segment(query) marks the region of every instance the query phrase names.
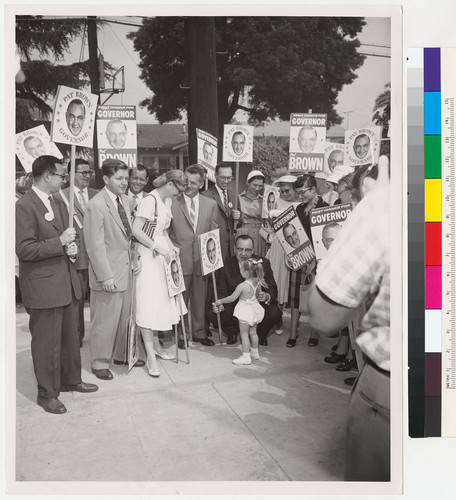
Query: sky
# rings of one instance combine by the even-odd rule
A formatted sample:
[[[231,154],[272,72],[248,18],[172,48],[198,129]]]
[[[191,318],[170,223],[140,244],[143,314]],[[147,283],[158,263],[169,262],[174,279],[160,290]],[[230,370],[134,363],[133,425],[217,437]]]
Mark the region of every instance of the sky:
[[[335,110],[345,119],[342,125],[346,128],[356,128],[371,125],[372,111],[375,99],[384,89],[386,84],[390,81],[390,58],[367,56],[363,66],[356,71],[358,77],[353,83],[344,87],[339,95],[339,102]],[[133,42],[126,38],[127,34],[137,28],[118,24],[108,23],[98,30],[98,46],[106,61],[117,67],[125,66],[125,92],[112,96],[107,104],[137,104],[145,98],[151,96],[151,92],[140,79],[139,56],[133,47]],[[390,24],[388,18],[366,18],[367,23],[359,37],[362,43],[390,46]],[[65,63],[71,63],[80,58],[82,41],[77,39],[71,46],[71,53],[65,57]],[[156,119],[144,109],[137,106],[137,122],[141,124],[146,123],[157,123]],[[390,54],[390,49],[367,46],[362,45],[362,52]],[[142,19],[136,17],[112,17],[112,19],[140,24]],[[242,123],[246,119],[240,112],[235,118]],[[85,43],[83,57],[88,59],[88,49]],[[103,101],[108,96],[104,95]]]

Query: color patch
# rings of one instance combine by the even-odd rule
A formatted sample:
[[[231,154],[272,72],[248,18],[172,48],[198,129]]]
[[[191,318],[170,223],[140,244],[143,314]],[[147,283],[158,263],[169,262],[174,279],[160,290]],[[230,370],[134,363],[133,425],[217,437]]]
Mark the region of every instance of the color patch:
[[[442,302],[441,298],[442,290],[441,266],[426,266],[425,271],[425,309],[441,309]]]
[[[425,266],[440,266],[442,262],[442,243],[441,239],[442,237],[441,222],[425,222]]]
[[[436,178],[441,178],[441,135],[426,135],[424,138],[425,166],[425,179]]]
[[[441,179],[425,179],[425,222],[441,222]]]
[[[441,97],[440,92],[424,92],[424,131],[425,135],[439,135],[441,132],[441,118],[440,101]]]
[[[424,92],[441,91],[440,82],[440,48],[424,48]]]
[[[425,311],[425,353],[441,353],[441,348],[442,344],[441,339],[441,325],[442,313],[440,309],[430,309]]]

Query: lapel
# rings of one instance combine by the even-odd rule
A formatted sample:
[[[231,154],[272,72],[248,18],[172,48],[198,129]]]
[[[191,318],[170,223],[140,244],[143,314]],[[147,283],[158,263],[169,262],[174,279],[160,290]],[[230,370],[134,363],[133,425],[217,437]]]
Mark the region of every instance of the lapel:
[[[192,231],[194,232],[194,229],[191,222],[190,218],[185,201],[184,197],[182,194],[179,199],[179,204],[181,211],[182,209],[183,214],[189,225]],[[198,222],[200,221],[200,217],[198,217]],[[201,202],[200,204],[200,209],[201,207]]]
[[[103,196],[107,207],[110,214],[113,218],[115,222],[119,227],[125,236],[127,236],[123,224],[116,207],[114,205],[112,200],[107,192],[106,188],[103,188],[102,193]],[[129,210],[126,209],[127,214],[127,218],[128,218]]]
[[[51,221],[47,221],[45,218],[45,214],[48,213],[48,210],[42,201],[34,191],[31,188],[29,191],[30,196],[38,211],[42,216],[42,217],[45,222],[50,224],[61,233],[63,232],[63,229],[59,223],[57,222],[56,217],[60,217],[60,214],[54,214],[54,219]],[[58,210],[58,207],[55,208]],[[55,203],[54,201],[54,205],[56,205]]]
[[[74,195],[74,208],[75,206],[77,212],[79,213],[75,214],[83,218],[84,216],[84,212],[80,204],[78,197],[78,193],[79,189],[78,188],[77,192],[75,188]],[[68,201],[69,201],[70,192],[70,188],[65,188],[63,191]]]
[[[200,194],[199,195],[199,203],[198,216],[198,220],[196,228],[196,232],[197,234],[201,234],[206,231],[202,230],[201,226],[204,226],[203,221],[204,223],[203,218],[207,215],[205,212],[204,207],[205,201],[205,197]]]

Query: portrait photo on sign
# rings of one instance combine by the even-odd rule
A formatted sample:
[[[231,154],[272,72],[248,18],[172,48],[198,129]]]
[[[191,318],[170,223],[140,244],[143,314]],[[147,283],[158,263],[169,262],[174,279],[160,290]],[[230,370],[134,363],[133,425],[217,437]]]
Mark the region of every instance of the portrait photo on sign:
[[[223,262],[220,243],[219,228],[199,235],[199,242],[201,259],[202,275],[204,276],[222,267],[223,267]]]
[[[32,172],[32,165],[35,159],[43,155],[51,155],[60,159],[64,157],[57,146],[50,140],[50,136],[43,124],[38,126],[24,131],[20,133],[16,134],[16,154],[23,167],[26,172]]]
[[[224,125],[223,150],[223,161],[244,162],[251,162],[253,159],[253,135],[254,127],[243,125]]]
[[[280,195],[279,189],[280,188],[266,184],[264,186],[263,200],[262,209],[262,218],[268,218],[271,210],[277,209],[278,202]]]
[[[62,143],[89,147],[93,147],[93,134],[98,96],[81,90],[59,85],[56,96],[54,106],[54,112],[51,127],[51,137],[54,143]]]
[[[169,296],[173,297],[185,291],[185,285],[179,256],[171,259],[169,263],[168,263],[163,259],[166,275]]]
[[[352,210],[351,204],[339,204],[333,206],[318,208],[310,211],[310,221],[313,244],[317,261],[322,259],[327,256],[327,253]]]
[[[204,131],[197,128],[196,130],[197,142],[197,162],[207,168],[207,176],[210,181],[215,182],[215,168],[217,164],[217,159],[218,151],[217,146],[218,142],[216,137]]]
[[[359,166],[377,162],[378,160],[380,148],[380,127],[364,127],[364,128],[352,130],[347,130],[345,133],[345,164],[349,166]]]
[[[333,172],[335,167],[344,165],[344,160],[345,148],[344,144],[342,144],[331,142],[325,142],[325,156],[324,167],[325,171],[329,174]]]

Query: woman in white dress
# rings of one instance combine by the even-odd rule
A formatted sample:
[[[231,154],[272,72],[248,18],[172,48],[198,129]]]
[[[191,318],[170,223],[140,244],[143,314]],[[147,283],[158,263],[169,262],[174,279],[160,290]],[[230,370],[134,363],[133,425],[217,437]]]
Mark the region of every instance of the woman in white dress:
[[[133,235],[138,242],[138,254],[140,271],[136,278],[136,323],[140,328],[147,355],[147,364],[150,375],[156,377],[160,376],[156,355],[163,359],[174,359],[173,355],[164,351],[160,345],[157,332],[171,330],[180,320],[180,315],[187,312],[181,293],[175,298],[169,298],[164,262],[170,263],[171,259],[178,257],[179,250],[170,241],[167,230],[172,219],[171,210],[172,198],[185,189],[185,178],[182,170],[171,170],[155,179],[153,183],[156,188],[153,192],[144,197],[138,205],[132,228]],[[143,231],[143,227],[146,221],[157,222],[152,239]],[[180,307],[176,301],[180,301]]]

